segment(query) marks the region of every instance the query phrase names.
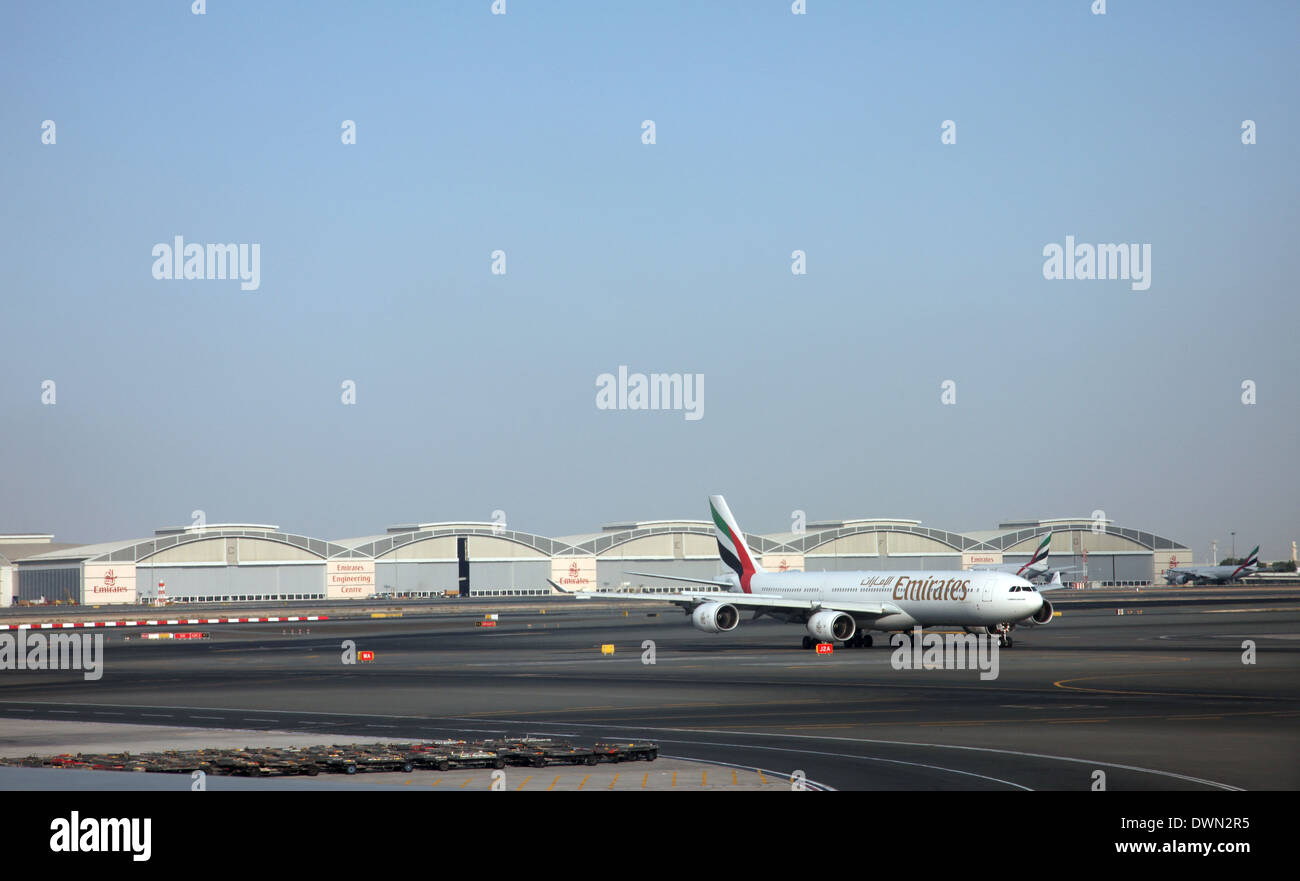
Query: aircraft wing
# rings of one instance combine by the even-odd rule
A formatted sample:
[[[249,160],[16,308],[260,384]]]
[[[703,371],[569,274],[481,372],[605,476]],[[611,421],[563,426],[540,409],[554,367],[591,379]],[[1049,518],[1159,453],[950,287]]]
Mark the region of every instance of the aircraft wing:
[[[817,611],[824,608],[867,617],[877,617],[900,613],[901,609],[889,603],[837,600],[833,603],[772,595],[751,594],[723,591],[689,591],[673,594],[628,594],[618,593],[598,594],[603,597],[623,600],[665,602],[672,603],[688,611],[705,602],[725,602],[738,608],[758,611],[772,609]]]

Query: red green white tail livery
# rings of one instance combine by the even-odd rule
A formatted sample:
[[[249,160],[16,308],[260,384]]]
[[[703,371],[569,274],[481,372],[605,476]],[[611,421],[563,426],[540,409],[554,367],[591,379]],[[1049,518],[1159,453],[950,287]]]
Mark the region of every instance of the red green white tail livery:
[[[767,571],[756,560],[746,544],[742,533],[722,495],[710,495],[709,499],[711,519],[714,525],[720,558],[736,573],[742,592],[752,593],[751,583],[754,574]]]

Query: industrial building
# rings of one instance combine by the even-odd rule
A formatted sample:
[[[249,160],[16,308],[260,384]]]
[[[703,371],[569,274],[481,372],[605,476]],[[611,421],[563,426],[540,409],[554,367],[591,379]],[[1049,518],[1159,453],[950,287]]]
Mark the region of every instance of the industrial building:
[[[723,574],[711,522],[699,520],[615,522],[594,533],[555,538],[507,529],[497,522],[446,522],[397,525],[378,535],[329,541],[280,531],[276,525],[216,524],[160,529],[150,538],[79,546],[53,543],[50,535],[0,536],[0,606],[13,602],[97,605],[122,603],[287,601],[425,597],[451,593],[482,596],[551,594],[551,580],[567,591],[680,589],[680,582],[630,572],[709,578]],[[958,533],[922,526],[920,522],[896,517],[813,522],[803,531],[745,537],[767,569],[818,571],[913,569],[965,569],[980,565],[1027,562],[1043,533],[1051,532],[1051,565],[1072,571],[1064,580],[1100,586],[1152,584],[1168,568],[1192,562],[1188,546],[1153,533],[1086,518],[1010,521],[988,531]]]
[[[17,571],[16,560],[33,555],[74,546],[69,544],[54,544],[52,534],[21,533],[0,535],[0,608],[11,606],[16,596]]]
[[[356,551],[335,543],[281,532],[274,526],[247,524],[215,524],[211,525],[159,529],[153,538],[64,547],[27,556],[18,565],[16,598],[29,602],[69,602],[79,604],[152,603],[168,599],[192,602],[284,601],[370,596],[372,585],[349,580],[355,566],[364,573],[374,565]]]

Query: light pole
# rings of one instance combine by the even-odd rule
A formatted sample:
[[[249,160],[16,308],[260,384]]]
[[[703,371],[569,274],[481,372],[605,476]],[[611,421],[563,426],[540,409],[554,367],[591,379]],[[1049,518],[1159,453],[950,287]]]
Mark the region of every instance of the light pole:
[[[1232,538],[1232,556],[1234,560],[1236,559],[1235,548],[1235,531],[1230,533]]]

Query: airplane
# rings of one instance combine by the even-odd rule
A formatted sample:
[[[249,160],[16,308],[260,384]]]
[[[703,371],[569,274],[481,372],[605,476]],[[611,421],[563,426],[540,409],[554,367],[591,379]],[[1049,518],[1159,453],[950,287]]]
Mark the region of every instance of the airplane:
[[[985,564],[972,566],[971,570],[1008,572],[1025,578],[1031,581],[1042,579],[1050,584],[1054,579],[1059,581],[1058,575],[1078,570],[1071,567],[1062,568],[1049,566],[1051,532],[1044,534],[1030,560],[1023,564],[1010,563],[1002,564]]]
[[[751,620],[764,616],[786,622],[803,624],[807,632],[801,643],[806,650],[821,642],[840,641],[847,649],[872,646],[871,631],[904,631],[919,626],[951,626],[998,637],[999,646],[1012,647],[1012,627],[1050,624],[1055,614],[1051,605],[1027,579],[1012,573],[993,571],[864,571],[770,572],[761,566],[747,546],[742,533],[723,496],[711,495],[708,500],[720,558],[733,572],[713,580],[633,571],[628,574],[707,585],[713,589],[661,594],[619,594],[619,599],[674,603],[684,610],[698,630],[717,634],[737,629],[743,609],[753,612]],[[1059,577],[1044,589],[1060,587]]]
[[[1259,546],[1256,546],[1241,565],[1192,566],[1172,568],[1165,571],[1166,582],[1171,585],[1182,585],[1190,582],[1198,584],[1227,584],[1236,581],[1242,576],[1252,574],[1259,569],[1258,560]]]

